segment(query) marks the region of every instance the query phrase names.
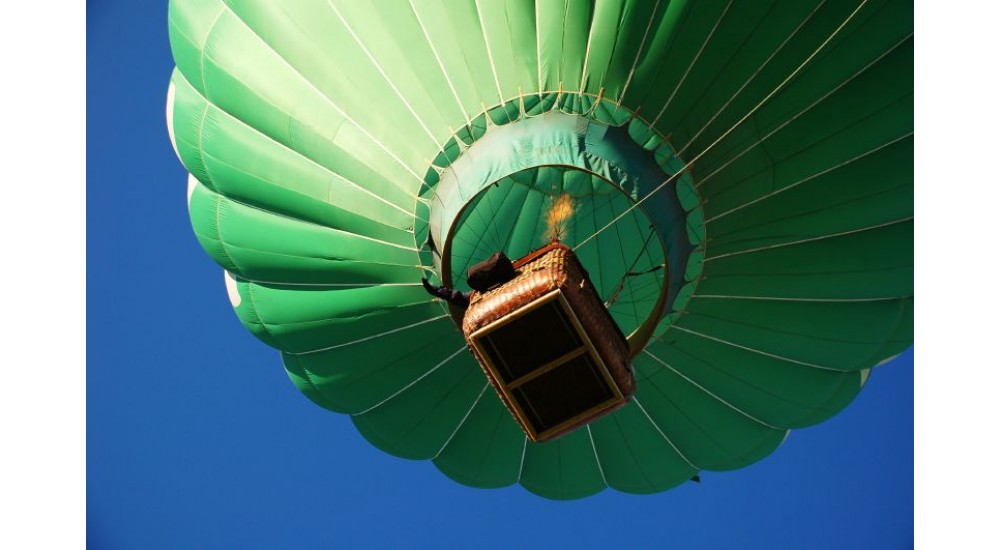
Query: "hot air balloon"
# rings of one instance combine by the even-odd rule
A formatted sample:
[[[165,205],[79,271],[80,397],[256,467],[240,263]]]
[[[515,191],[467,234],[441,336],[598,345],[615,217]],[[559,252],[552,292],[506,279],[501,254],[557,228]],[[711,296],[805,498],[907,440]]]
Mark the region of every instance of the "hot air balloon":
[[[290,380],[319,406],[347,415],[371,444],[398,457],[431,461],[448,478],[484,489],[519,484],[542,497],[574,500],[610,488],[629,493],[653,493],[687,482],[701,471],[745,468],[776,450],[792,430],[820,423],[846,407],[862,388],[872,368],[907,349],[913,342],[913,5],[907,1],[818,2],[477,0],[314,1],[171,0],[169,11],[170,42],[176,64],[167,95],[167,126],[177,154],[189,173],[188,198],[193,233],[220,267],[237,317],[254,335],[279,351]],[[546,217],[562,197],[570,197],[572,214],[564,219],[559,239],[575,253],[632,351],[636,390],[627,405],[550,442],[531,442],[494,391],[463,338],[460,313],[424,292],[420,278],[464,290],[467,269],[499,249],[514,259],[546,244]]]

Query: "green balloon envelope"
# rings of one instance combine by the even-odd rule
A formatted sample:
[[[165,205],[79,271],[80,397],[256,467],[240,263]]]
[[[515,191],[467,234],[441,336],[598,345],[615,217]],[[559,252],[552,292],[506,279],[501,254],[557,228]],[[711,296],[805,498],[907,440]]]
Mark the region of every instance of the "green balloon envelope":
[[[348,415],[371,444],[397,456],[432,461],[443,473],[463,484],[487,488],[520,484],[533,493],[552,499],[582,498],[609,487],[629,493],[653,493],[684,483],[699,471],[746,467],[773,452],[793,429],[816,424],[844,409],[861,389],[871,369],[913,343],[913,2],[683,1],[558,2],[518,0],[364,2],[171,0],[168,25],[176,67],[167,96],[167,125],[176,153],[189,172],[189,207],[193,230],[204,249],[222,268],[236,315],[253,334],[279,350],[290,379],[316,404]],[[514,258],[546,243],[546,214],[561,195],[574,205],[560,238],[575,249],[618,324],[640,344],[633,359],[638,391],[627,407],[550,443],[530,443],[490,387],[447,307],[422,290],[421,277],[465,289],[465,269],[499,249]]]

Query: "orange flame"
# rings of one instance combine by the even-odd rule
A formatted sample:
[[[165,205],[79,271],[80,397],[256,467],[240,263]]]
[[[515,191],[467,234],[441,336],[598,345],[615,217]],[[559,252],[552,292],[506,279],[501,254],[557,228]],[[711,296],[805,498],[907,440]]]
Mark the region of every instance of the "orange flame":
[[[553,203],[546,215],[547,227],[546,237],[550,240],[559,241],[565,233],[567,222],[572,215],[574,211],[573,201],[570,195],[565,192],[560,195],[553,198]]]

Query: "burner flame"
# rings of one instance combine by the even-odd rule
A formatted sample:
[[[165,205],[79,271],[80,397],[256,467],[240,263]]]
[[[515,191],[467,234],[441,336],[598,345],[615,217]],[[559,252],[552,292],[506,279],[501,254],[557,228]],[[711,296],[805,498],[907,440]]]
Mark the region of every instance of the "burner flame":
[[[552,205],[546,214],[547,228],[546,237],[552,241],[560,241],[565,234],[568,221],[574,212],[574,209],[572,197],[567,193],[563,193],[555,197],[554,196]]]

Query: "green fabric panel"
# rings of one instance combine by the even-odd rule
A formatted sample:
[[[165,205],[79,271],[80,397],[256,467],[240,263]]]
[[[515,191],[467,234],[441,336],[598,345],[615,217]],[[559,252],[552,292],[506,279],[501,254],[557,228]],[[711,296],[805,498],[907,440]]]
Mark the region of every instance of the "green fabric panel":
[[[595,6],[587,2],[567,2],[561,8],[554,2],[552,8],[564,10],[562,16],[548,17],[542,18],[547,24],[547,31],[560,38],[559,53],[548,50],[542,50],[542,56],[553,56],[558,55],[559,62],[556,68],[557,74],[555,79],[558,89],[562,90],[581,91],[580,83],[583,79],[583,65],[587,55],[587,50],[590,39],[590,26],[594,16]],[[574,99],[578,96],[565,96]]]
[[[599,234],[595,239],[596,260],[585,263],[591,267],[589,271],[602,297],[607,298],[621,277],[620,267],[627,268],[648,233],[648,221],[646,222],[647,232],[641,232],[635,222],[630,223],[627,217],[610,230]],[[581,231],[586,238],[627,208],[615,197],[602,210],[606,213],[595,212],[591,220],[593,229],[589,231]],[[628,242],[633,242],[631,253],[627,259],[624,248]],[[583,256],[587,247],[581,247],[578,251]],[[632,213],[637,213],[639,209],[634,209]],[[586,223],[586,217],[580,223]]]
[[[517,482],[520,471],[523,447],[527,439],[513,418],[492,389],[488,389],[478,401],[466,420],[438,456],[434,458],[434,464],[445,474],[460,483],[474,487],[487,488],[505,487]]]
[[[829,409],[829,400],[844,384],[859,392],[858,374],[850,372],[840,372],[807,367],[710,340],[678,330],[670,330],[663,337],[651,342],[645,349],[703,388],[711,388],[712,393],[733,406],[772,426],[780,428],[797,428],[806,426],[804,419],[835,414],[840,409]]]
[[[618,100],[630,82],[637,64],[649,44],[649,39],[654,23],[658,20],[653,16],[662,12],[668,1],[650,2],[646,0],[628,0],[623,3],[620,12],[616,6],[600,6],[597,11],[599,23],[608,19],[604,14],[610,12],[611,16],[619,16],[617,20],[607,20],[607,28],[602,24],[594,29],[588,71],[592,76],[588,78],[588,91],[600,94],[603,87],[603,97]],[[620,125],[624,120],[615,122]]]
[[[663,436],[634,402],[607,417],[601,419],[589,426],[594,443],[602,473],[608,485],[617,490],[629,493],[651,493],[666,490],[689,480],[698,470],[685,461]]]
[[[411,140],[423,139],[429,132],[434,144],[441,144],[453,134],[448,126],[464,120],[464,115],[447,87],[442,85],[442,73],[431,46],[410,6],[403,3],[337,1],[329,4],[346,22],[346,26],[363,43],[364,58],[371,57],[379,70],[382,86],[395,102],[402,102],[410,118],[415,120],[420,130],[420,135],[409,136]],[[372,25],[371,21],[379,21],[381,25]]]
[[[527,94],[540,91],[538,76],[539,60],[537,35],[539,30],[536,19],[537,4],[536,0],[507,0],[505,4],[506,28],[511,36],[508,41],[512,59],[512,65],[519,88],[519,94]],[[493,28],[498,27],[494,23]]]
[[[236,312],[246,327],[260,326],[281,349],[293,353],[311,352],[350,343],[385,332],[428,320],[441,315],[440,310],[419,285],[407,287],[380,286],[359,288],[335,289],[318,288],[306,289],[291,287],[283,288],[240,282],[239,291],[243,299]]]
[[[210,108],[208,104],[191,86],[176,67],[170,79],[175,91],[172,124],[175,145],[178,156],[187,171],[205,185],[212,186],[209,176],[204,166],[201,149],[201,126]]]
[[[413,242],[402,231],[391,229],[412,227],[412,215],[407,212],[413,200],[395,189],[367,189],[272,139],[210,105],[177,74],[174,79],[177,84],[174,128],[178,150],[193,173],[212,187],[238,200],[285,215],[343,229],[369,232],[396,242]],[[332,200],[350,201],[353,206],[350,210],[331,204]],[[208,175],[211,168],[227,173]],[[221,181],[214,180],[224,176],[229,176]],[[395,204],[384,197],[394,198]]]
[[[777,134],[767,139],[754,153],[765,153],[779,159],[788,156],[790,147],[794,151],[802,150],[845,127],[852,127],[865,120],[869,113],[912,91],[912,40],[905,40],[906,32],[912,32],[912,24],[909,31],[901,29],[897,36],[881,36],[881,41],[854,40],[844,43],[857,51],[846,51],[819,56],[779,93],[761,107],[752,118],[722,141],[699,161],[699,169],[707,173],[722,165],[775,130],[787,124],[779,133],[787,136],[783,142]],[[899,137],[908,129],[912,130],[912,100],[908,109],[903,108],[890,120],[891,126],[885,130],[876,125],[869,127],[878,131],[875,141],[888,130],[891,137]],[[720,132],[733,124],[760,100],[753,98],[753,104],[739,105],[734,101],[727,110],[732,121],[721,115],[716,122]],[[743,158],[726,168],[728,174],[752,173],[746,166],[766,165],[770,157],[764,157],[755,164]],[[711,188],[723,185],[723,180],[707,186],[705,192],[710,196],[716,194]],[[776,81],[771,88],[760,91],[762,99],[781,82]],[[706,146],[713,135],[706,131],[702,138]],[[854,135],[863,138],[865,132],[856,126]],[[869,26],[872,33],[882,33],[882,27]],[[779,70],[774,78],[787,76],[790,72]],[[700,151],[704,148],[696,143],[691,151]],[[720,173],[716,180],[733,179]],[[900,28],[897,20],[888,28]],[[903,131],[890,131],[896,127]],[[821,19],[815,16],[810,22]]]
[[[913,217],[913,190],[911,184],[898,184],[886,192],[863,192],[870,196],[852,199],[846,190],[847,200],[841,203],[837,197],[829,208],[815,213],[815,206],[790,202],[802,196],[802,192],[782,197],[772,205],[773,218],[781,217],[769,223],[767,217],[762,215],[760,222],[743,231],[713,235],[712,258],[722,258],[729,254],[738,254],[767,247],[779,247],[810,240],[834,239],[856,232],[877,231],[873,228],[890,227],[894,224],[903,225]],[[781,205],[787,207],[784,213],[776,212]]]
[[[291,146],[288,135],[289,115],[279,102],[284,91],[278,83],[292,87],[298,75],[278,57],[232,12],[227,10],[221,14],[204,46],[201,70],[204,86],[202,92],[205,98],[220,109],[286,146]],[[266,79],[256,76],[265,71],[272,76]]]
[[[304,354],[283,354],[286,366],[291,365],[301,376],[309,379],[309,385],[322,393],[329,407],[339,412],[360,413],[384,402],[428,373],[466,360],[464,339],[447,316],[442,316],[419,325],[326,351]]]
[[[354,125],[347,121],[345,113],[337,108],[327,97],[319,93],[283,59],[279,57],[234,16],[223,15],[211,38],[203,72],[209,94],[205,96],[222,110],[279,144],[355,183],[362,181],[369,192],[383,197],[406,211],[412,208],[414,197],[399,187],[399,169],[386,170],[375,168],[389,163],[362,162],[372,156],[372,139],[360,140]],[[210,91],[216,89],[227,90],[216,99]],[[322,128],[337,129],[334,133]],[[356,150],[362,147],[365,153]]]
[[[757,300],[732,301],[695,299],[690,302],[687,312],[675,326],[676,329],[693,331],[703,338],[713,338],[732,345],[741,346],[793,362],[805,363],[821,368],[846,371],[863,369],[871,366],[868,360],[895,331],[903,300],[893,300],[854,302],[827,302],[819,305],[809,302]]]
[[[680,40],[679,34],[682,29],[689,25],[693,7],[700,4],[704,7],[713,8],[705,2],[693,2],[689,0],[658,0],[654,5],[654,15],[660,14],[651,21],[641,52],[633,62],[633,66],[630,70],[632,77],[623,86],[624,90],[616,95],[619,103],[641,109],[645,98],[651,91],[658,89],[652,84],[667,63],[664,57],[673,50],[674,44]],[[649,111],[643,107],[642,111]],[[674,64],[669,66],[679,66]]]
[[[913,85],[912,75],[913,43],[911,39],[890,52],[879,61],[828,96],[765,141],[764,147],[773,158],[781,160],[791,157],[790,153],[815,148],[824,141],[841,145],[836,139],[848,141],[870,133],[876,134],[865,143],[880,143],[880,137],[902,135],[913,127],[912,109]],[[828,149],[820,149],[828,155],[850,147],[827,145]],[[776,119],[782,121],[789,120],[787,115]]]
[[[538,237],[541,233],[545,223],[542,218],[520,214],[511,222],[511,230],[507,242],[507,250],[512,251],[512,257],[515,253],[513,251],[527,251],[538,247]],[[547,197],[539,193],[527,193],[522,204],[521,212],[537,212],[544,209]],[[462,271],[463,277],[466,272]]]
[[[887,340],[883,348],[877,351],[869,360],[877,365],[900,354],[913,344],[914,324],[914,300],[912,296],[903,301],[902,310],[898,319],[896,329],[893,333]]]
[[[597,2],[594,7],[589,29],[581,81],[570,88],[596,95],[602,92],[606,79],[608,67],[622,31],[624,12],[628,6],[628,2]]]
[[[435,457],[447,443],[451,436],[466,420],[479,397],[492,390],[481,370],[468,353],[462,360],[450,362],[387,402],[368,412],[352,416],[353,422],[363,436],[378,448],[393,455],[413,459],[427,459]]]
[[[526,95],[519,98],[522,104],[522,111],[523,115],[528,117],[537,116],[549,111],[554,104],[555,94],[549,93],[545,94],[539,93],[537,95],[533,94]]]
[[[827,300],[839,301],[898,298],[913,294],[913,270],[912,262],[907,263],[906,253],[897,254],[898,249],[885,248],[886,254],[890,255],[886,260],[864,265],[860,262],[839,261],[835,258],[785,256],[790,259],[801,261],[804,265],[785,264],[771,268],[764,262],[754,262],[747,258],[732,257],[732,261],[725,264],[720,260],[714,263],[711,277],[702,280],[698,287],[698,294],[731,297],[738,299],[781,298],[819,302]]]
[[[627,272],[642,273],[664,264],[666,260],[657,235],[650,235],[653,231],[647,218],[638,215],[640,211],[636,209],[616,224],[613,231],[609,230],[597,238],[598,262],[585,264],[591,266],[590,275],[594,278],[594,271],[598,272],[603,285],[599,289],[599,294],[605,301],[610,300],[618,289],[618,294],[614,303],[608,307],[625,334],[629,334],[645,321],[654,306],[663,285],[663,270],[645,276],[627,277]],[[616,217],[627,209],[627,204],[622,197],[614,197],[608,208],[612,217]],[[595,216],[599,226],[604,226],[606,221]],[[610,241],[602,244],[600,240],[604,235]]]
[[[905,137],[913,131],[912,119],[905,116],[908,111],[912,113],[912,96],[895,100],[871,116],[853,123],[843,131],[833,133],[826,139],[813,143],[791,140],[789,150],[782,151],[775,149],[764,152],[756,148],[755,155],[746,155],[727,166],[700,189],[708,197],[708,201],[716,203],[713,207],[722,211],[739,206],[774,190],[775,181],[797,181],[858,157],[876,152],[880,148]],[[769,169],[773,170],[770,178],[758,176]],[[798,129],[790,124],[779,133]]]
[[[849,73],[861,67],[864,62],[856,52],[840,52],[836,55],[830,55],[836,48],[841,37],[849,35],[877,9],[871,1],[865,5],[831,41],[821,48],[822,43],[849,17],[858,4],[826,2],[813,14],[813,7],[803,3],[797,8],[775,7],[773,12],[788,15],[795,14],[798,20],[793,28],[800,28],[772,58],[773,49],[756,65],[752,65],[756,76],[747,75],[746,79],[736,82],[725,80],[717,84],[737,89],[746,83],[746,87],[727,105],[704,131],[702,120],[709,120],[721,106],[704,103],[706,111],[692,110],[683,119],[665,120],[668,126],[674,129],[680,147],[691,155],[699,153],[756,108],[754,115],[740,126],[767,126],[774,118],[771,113],[784,113],[778,119],[784,121],[845,79]],[[810,73],[837,80],[819,88],[809,89]],[[733,137],[740,135],[735,133],[717,145],[715,151],[725,157]],[[700,87],[685,84],[688,90],[681,89],[678,95],[691,93]],[[711,44],[727,34],[719,30],[713,38]],[[705,157],[705,163],[714,164],[715,153]],[[802,65],[819,49],[818,53],[804,66]],[[879,53],[885,50],[880,46],[875,46]],[[760,103],[776,91],[767,102]],[[756,34],[759,39],[772,40]],[[869,43],[860,47],[873,46]]]
[[[444,69],[445,79],[443,90],[453,87],[461,101],[462,108],[473,117],[488,105],[495,105],[503,101],[498,94],[475,4],[467,1],[444,3],[427,0],[413,0],[413,7],[431,41]],[[468,121],[453,121],[454,126]]]
[[[202,76],[202,50],[214,26],[226,10],[225,5],[219,0],[208,1],[170,2],[168,9],[168,29],[172,55],[178,71],[186,76],[200,92],[204,93],[204,84]]]
[[[774,180],[797,181],[823,170],[873,152],[912,133],[913,128],[912,119],[906,117],[906,112],[912,112],[912,96],[897,99],[870,116],[853,123],[842,131],[834,132],[826,139],[813,143],[805,143],[806,139],[788,141],[793,145],[784,151],[773,149],[766,152],[768,161],[762,162],[759,157],[747,155],[729,166],[703,188],[709,195],[709,202],[716,201],[715,208],[724,209],[737,207],[774,189]],[[771,181],[765,178],[748,178],[773,166]],[[775,136],[788,132],[807,127],[789,125]],[[823,124],[829,128],[833,124]]]
[[[206,151],[204,157],[206,168],[210,173],[215,188],[222,191],[227,197],[256,209],[262,209],[279,217],[303,223],[364,236],[374,242],[374,247],[389,246],[398,249],[414,250],[414,237],[411,231],[395,228],[333,204],[331,200],[341,202],[342,198],[332,199],[330,195],[338,195],[345,198],[358,195],[354,188],[333,190],[328,177],[314,172],[308,175],[318,176],[309,182],[306,177],[296,178],[293,170],[282,173],[280,181],[269,180],[246,171],[254,168],[254,162],[240,162],[233,158],[235,164],[219,158]],[[368,197],[364,198],[356,197],[357,202],[375,202],[372,214],[386,220],[401,219],[401,213]],[[264,164],[270,173],[281,169],[281,163]],[[304,189],[307,183],[315,183],[315,187]]]
[[[828,398],[822,407],[818,407],[812,414],[800,419],[795,427],[805,427],[817,424],[829,419],[849,405],[857,396],[863,386],[864,371],[847,373],[842,382]]]
[[[519,483],[533,493],[552,499],[564,500],[580,498],[597,493],[606,487],[590,437],[586,429],[580,429],[553,441],[541,443],[528,442],[525,452]]]
[[[734,2],[703,52],[697,65],[662,118],[666,120],[679,120],[683,122],[671,126],[675,143],[688,148],[692,139],[703,134],[714,139],[737,120],[751,108],[754,104],[741,104],[742,110],[732,108],[742,99],[748,102],[750,86],[760,78],[759,70],[774,62],[774,58],[788,46],[789,39],[802,32],[801,26],[815,15],[817,5],[795,0],[772,2]],[[768,92],[758,93],[754,100],[758,101]],[[700,152],[702,148],[698,147],[692,152]],[[730,48],[719,48],[724,43]],[[772,89],[778,82],[771,82]]]
[[[337,164],[362,164],[379,171],[387,185],[404,186],[419,178],[417,170],[423,170],[425,153],[415,147],[418,142],[425,152],[437,147],[379,72],[378,68],[364,52],[330,6],[324,3],[273,4],[233,2],[233,18],[240,20],[240,35],[250,46],[262,51],[259,56],[250,57],[239,51],[219,61],[227,67],[239,61],[229,57],[242,57],[254,62],[251,66],[241,67],[249,82],[271,92],[266,98],[283,106],[296,122],[290,130],[309,139],[299,137],[295,147],[311,146],[309,154],[328,155],[332,149],[322,143],[329,140],[347,153],[336,157]],[[317,129],[319,136],[308,136],[312,128]],[[315,55],[319,50],[333,55]],[[275,74],[284,74],[286,78],[276,78]]]
[[[255,171],[276,184],[266,186],[254,185],[257,181],[244,182],[244,178],[234,177],[220,184],[230,183],[229,187],[220,190],[236,199],[252,204],[270,207],[279,213],[316,221],[332,227],[370,231],[388,237],[389,230],[378,225],[384,225],[406,229],[412,226],[412,215],[407,217],[403,204],[412,203],[411,199],[398,192],[385,189],[363,189],[355,182],[317,165],[238,124],[234,120],[211,109],[203,125],[203,153],[207,167],[209,154],[218,167],[238,166],[245,171]],[[319,202],[352,201],[356,215],[349,217],[340,215],[339,209],[315,205]],[[358,217],[368,218],[377,223],[359,222]],[[377,178],[362,180],[371,182]]]
[[[709,256],[704,263],[705,285],[699,287],[699,293],[751,297],[783,297],[805,299],[852,300],[910,296],[913,292],[913,221],[910,220],[847,234],[823,238],[766,249],[749,249],[744,253],[727,256]]]
[[[634,399],[645,410],[657,427],[687,461],[699,469],[714,470],[730,470],[747,466],[770,454],[782,441],[786,431],[767,426],[734,409],[678,375],[643,352],[635,358],[633,363],[636,369],[637,389]]]
[[[868,99],[874,101],[883,95],[893,96],[908,90],[912,93],[912,60],[913,4],[904,0],[867,2],[848,25],[778,94],[754,115],[758,125],[765,128],[787,119],[821,97],[852,79],[858,72],[872,63],[878,63],[880,71],[899,69],[894,75],[903,80],[895,82],[870,80],[872,88]],[[845,8],[854,9],[849,3]]]
[[[304,371],[298,360],[298,356],[282,353],[282,362],[286,373],[295,386],[308,398],[314,403],[319,406],[335,412],[345,412],[342,408],[327,399],[321,390],[313,384],[308,372]]]
[[[529,224],[532,229],[536,226],[537,214],[544,204],[545,197],[537,193],[531,193],[534,197],[529,196],[530,187],[513,184],[509,178],[480,197],[479,206],[469,211],[470,215],[463,220],[461,228],[455,235],[452,252],[453,270],[453,284],[460,288],[468,288],[465,282],[467,270],[470,266],[485,259],[498,250],[504,250],[507,255],[514,258],[538,245],[536,241],[523,248],[518,248],[514,243],[514,236],[524,224]],[[528,232],[530,236],[538,235]]]
[[[494,125],[499,126],[506,125],[518,120],[521,113],[518,99],[513,99],[490,109],[486,112],[488,121]]]
[[[509,250],[509,255],[514,256],[515,252],[507,247],[516,226],[523,219],[534,223],[538,208],[529,208],[527,202],[531,186],[516,184],[512,178],[504,178],[474,200],[471,206],[464,211],[461,217],[461,229],[454,235],[452,258],[454,274],[453,280],[464,279],[464,269],[500,249]]]
[[[537,59],[534,20],[534,7],[530,1],[520,0],[476,1],[472,7],[478,11],[477,27],[488,47],[489,59],[498,81],[504,100],[516,97],[527,91],[537,91]]]
[[[645,120],[658,122],[659,115],[671,100],[686,74],[690,75],[688,68],[697,55],[710,32],[726,9],[727,0],[709,0],[679,3],[678,12],[667,9],[670,20],[660,27],[651,45],[648,68],[641,62],[632,85],[637,96],[627,96],[628,102],[623,104],[640,108]]]
[[[225,269],[231,272],[239,271],[237,267],[230,257],[224,242],[219,236],[218,223],[219,195],[211,191],[206,185],[198,183],[189,198],[189,214],[194,229],[194,233],[199,243],[212,259]]]
[[[696,39],[685,44],[686,56],[679,63],[673,77],[678,79],[667,89],[661,90],[657,97],[647,97],[648,107],[645,111],[659,129],[671,128],[679,140],[680,145],[688,142],[685,130],[700,122],[696,114],[692,117],[692,104],[702,99],[706,90],[718,84],[719,75],[735,72],[743,72],[747,69],[730,70],[729,63],[735,53],[742,51],[748,36],[769,11],[785,11],[772,6],[773,2],[735,2],[726,2],[712,17],[704,21],[712,26]],[[799,7],[784,12],[783,17],[793,16],[803,8]]]
[[[421,128],[420,121],[406,105],[383,74],[387,60],[370,57],[363,42],[359,43],[361,29],[353,27],[341,11],[347,9],[345,3],[300,3],[293,6],[280,5],[278,9],[285,13],[283,18],[274,17],[269,13],[259,13],[253,21],[254,28],[274,28],[270,45],[312,82],[314,86],[372,135],[387,138],[395,133],[399,136],[393,142],[384,144],[405,159],[411,168],[423,167],[414,149],[406,144],[415,142],[436,147],[436,141]],[[331,52],[335,55],[316,56],[315,51]]]
[[[561,65],[563,60],[564,34],[563,26],[566,20],[565,16],[566,10],[570,7],[570,3],[542,2],[535,1],[536,19],[536,46],[538,54],[538,77],[539,83],[535,91],[552,91],[559,90],[562,79]],[[538,114],[549,111],[554,105],[555,96],[550,96],[540,103],[537,111],[531,113]]]
[[[858,227],[868,227],[913,216],[913,179],[912,156],[913,140],[911,136],[894,142],[855,160],[819,169],[804,178],[794,179],[786,177],[772,183],[773,190],[741,205],[724,210],[713,200],[706,207],[709,217],[708,228],[713,238],[713,253],[731,252],[745,245],[756,247],[775,243],[780,236],[792,235],[803,238],[836,233]]]
[[[699,279],[703,273],[704,265],[705,249],[704,245],[700,245],[699,247],[692,251],[687,267],[684,274],[684,281],[694,281]]]
[[[689,212],[686,218],[686,232],[688,240],[691,244],[696,246],[701,244],[706,240],[704,213],[703,209],[699,207]]]
[[[695,185],[690,182],[678,181],[676,193],[681,204],[685,211],[690,212],[695,210],[702,204],[702,200],[695,188]]]
[[[192,196],[191,218],[196,236],[203,242],[220,241],[219,246],[213,246],[213,257],[229,271],[246,280],[307,285],[368,285],[384,283],[412,284],[421,276],[421,270],[415,265],[413,251],[369,238],[279,216],[232,201],[205,189]]]

